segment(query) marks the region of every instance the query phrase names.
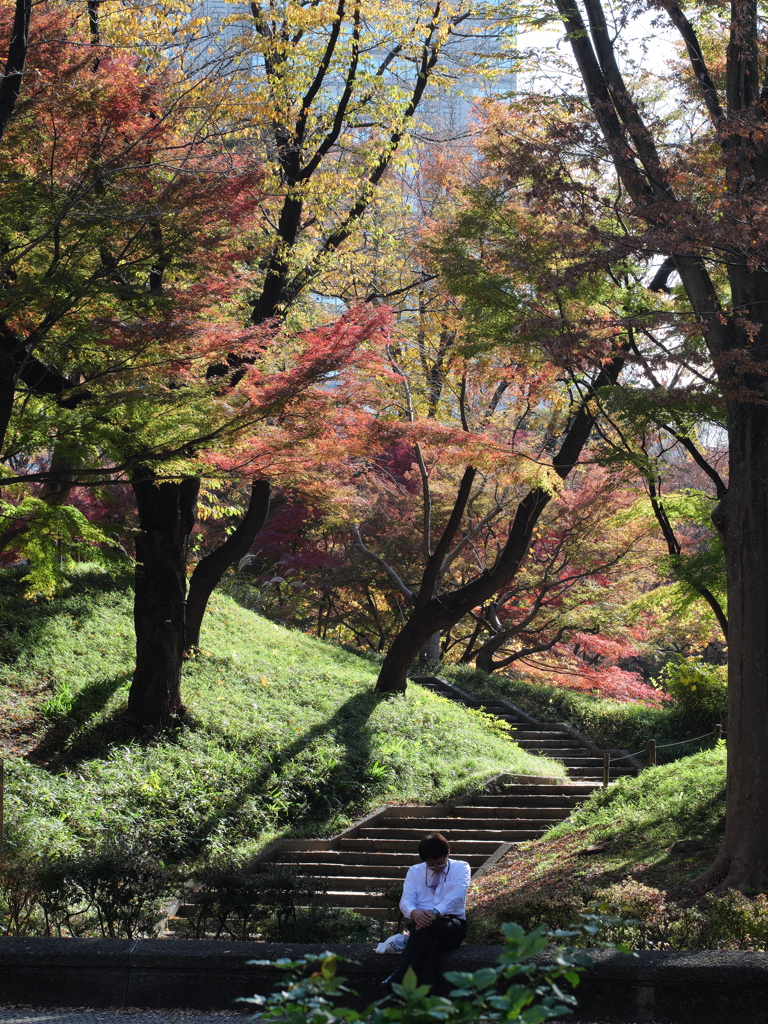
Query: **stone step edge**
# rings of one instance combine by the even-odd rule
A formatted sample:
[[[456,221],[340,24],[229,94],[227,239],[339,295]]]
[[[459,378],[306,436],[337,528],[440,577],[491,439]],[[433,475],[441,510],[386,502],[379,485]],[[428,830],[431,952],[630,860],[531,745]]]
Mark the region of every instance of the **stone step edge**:
[[[269,844],[247,862],[243,869],[247,872],[253,872],[262,864],[274,861],[279,852],[296,852],[306,850],[320,851],[333,849],[342,840],[355,838],[357,832],[371,825],[389,813],[394,808],[424,807],[428,805],[436,817],[445,817],[458,806],[460,800],[469,800],[484,795],[492,795],[492,788],[510,784],[561,786],[567,790],[572,784],[576,787],[581,785],[579,780],[555,776],[538,776],[504,773],[500,773],[487,781],[484,786],[457,794],[453,802],[435,805],[403,804],[386,804],[377,808],[336,835],[325,839],[278,839]]]

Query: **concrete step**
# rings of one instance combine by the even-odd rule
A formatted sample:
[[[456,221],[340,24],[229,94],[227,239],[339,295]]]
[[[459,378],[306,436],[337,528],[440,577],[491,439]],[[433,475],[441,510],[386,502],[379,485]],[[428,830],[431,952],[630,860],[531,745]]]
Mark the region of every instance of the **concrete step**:
[[[566,764],[573,758],[594,758],[596,756],[580,747],[576,746],[570,747],[544,747],[538,742],[533,742],[529,745],[522,745],[527,751],[556,759]],[[602,765],[602,759],[599,757],[600,764]]]
[[[468,814],[442,818],[429,819],[431,830],[443,831],[452,829],[469,830],[479,829],[484,830],[492,830],[498,827],[507,827],[508,822],[544,817],[563,817],[570,813],[571,807],[556,808],[551,806],[539,807],[531,805],[516,807],[512,806],[500,808],[467,808],[468,811],[477,810],[488,810],[487,816]],[[420,829],[421,818],[394,818],[386,821],[386,827],[398,829],[403,828]]]
[[[532,794],[514,794],[509,797],[509,807],[563,807],[572,808],[584,800],[588,794],[546,794],[540,795]],[[507,804],[494,805],[483,802],[476,804],[456,804],[455,808],[457,815],[477,817],[486,814],[491,817],[495,814],[502,815],[507,814]]]
[[[602,758],[590,754],[585,756],[566,756],[558,758],[568,767],[575,766],[598,766],[602,769],[603,762]]]
[[[523,740],[532,740],[537,739],[544,740],[562,738],[567,738],[578,744],[578,742],[566,729],[554,728],[547,728],[531,729],[522,726],[513,730],[513,738]]]
[[[504,842],[509,840],[495,838],[491,840],[479,839],[468,841],[459,839],[451,842],[451,855],[457,859],[471,860],[466,854],[472,855],[482,853],[485,860]],[[415,850],[413,838],[405,839],[393,839],[386,840],[388,849],[399,852],[406,852],[410,854],[410,863],[415,862],[414,854]],[[340,840],[339,845],[340,849],[347,851],[365,850],[370,848],[371,838],[352,838]],[[524,838],[533,838],[534,833],[530,832],[524,834]]]
[[[369,908],[380,908],[388,911],[396,916],[398,911],[394,901],[384,896],[373,893],[364,893],[349,891],[338,891],[316,894],[313,899],[313,903],[334,907],[351,908],[362,906]]]
[[[550,752],[554,750],[575,750],[587,752],[589,750],[581,744],[564,734],[545,737],[521,737],[512,733],[511,739],[516,742],[525,749],[540,749]],[[552,754],[549,756],[556,756]]]
[[[362,894],[375,894],[379,895],[386,894],[391,891],[397,893],[397,900],[399,900],[402,889],[402,877],[397,879],[380,879],[365,877],[334,875],[319,876],[312,874],[303,877],[319,878],[323,882],[326,893],[342,891],[347,892],[356,892]]]
[[[471,803],[456,806],[457,812],[462,807],[492,807],[505,808],[515,806],[522,806],[522,803],[518,804],[519,798],[529,796],[535,799],[536,793],[511,793],[500,795],[483,794],[472,799]],[[566,783],[560,787],[547,787],[551,792],[541,795],[559,797],[561,792],[566,791],[568,795],[578,800],[586,798],[594,787],[590,785],[588,789],[584,788],[584,784],[570,785]]]
[[[321,862],[307,861],[295,866],[300,875],[321,878],[335,878],[339,877],[356,878],[380,885],[389,885],[394,882],[402,884],[405,869],[403,867],[348,864],[343,864],[335,862]]]
[[[407,850],[396,850],[390,849],[378,851],[373,848],[369,840],[361,846],[356,848],[354,852],[350,850],[338,849],[318,851],[280,852],[279,863],[290,864],[315,862],[344,863],[359,866],[391,866],[403,872],[418,859],[413,845]],[[265,864],[267,870],[270,864]]]
[[[508,828],[464,830],[453,828],[439,829],[451,845],[452,853],[461,843],[466,850],[475,842],[495,842],[498,847],[502,842],[521,841],[532,831],[536,831],[562,819],[558,818],[542,819],[538,818],[534,819],[525,819],[525,826],[512,829]],[[389,829],[375,830],[361,830],[360,840],[371,840],[387,845],[400,842],[417,844],[424,834],[422,830],[410,829]]]
[[[282,854],[279,863],[290,865],[309,863],[324,863],[354,866],[364,872],[377,873],[385,867],[391,867],[399,873],[397,877],[404,878],[407,868],[419,860],[414,843],[410,840],[401,851],[388,850],[380,853],[368,853],[371,847],[370,841],[366,840],[362,845],[352,849],[337,849],[309,855],[305,852],[297,855]],[[474,853],[470,850],[456,857],[467,861],[473,868],[483,863],[489,854],[481,851]],[[353,840],[345,840],[342,842],[353,842]],[[268,863],[264,869],[270,868]],[[297,856],[303,859],[296,860]]]

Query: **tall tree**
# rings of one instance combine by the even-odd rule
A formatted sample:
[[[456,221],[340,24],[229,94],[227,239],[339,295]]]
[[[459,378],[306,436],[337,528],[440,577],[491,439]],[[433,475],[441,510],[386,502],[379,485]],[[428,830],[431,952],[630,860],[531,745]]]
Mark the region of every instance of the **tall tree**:
[[[180,708],[180,651],[197,635],[207,595],[230,560],[249,547],[263,517],[266,489],[254,468],[255,436],[269,418],[281,417],[281,443],[290,451],[305,422],[315,431],[318,420],[302,416],[314,391],[339,374],[365,341],[380,330],[386,317],[362,311],[325,330],[307,334],[244,326],[240,312],[254,275],[247,270],[254,220],[263,196],[261,170],[251,157],[224,146],[218,106],[207,102],[205,83],[184,83],[168,69],[160,76],[138,67],[136,59],[95,40],[89,12],[52,5],[34,21],[33,83],[8,126],[0,156],[14,193],[0,215],[5,274],[0,342],[9,366],[1,419],[0,458],[9,467],[1,482],[16,495],[41,486],[60,496],[61,487],[131,479],[139,516],[136,601],[137,661],[129,705],[141,723],[162,727]],[[250,510],[234,536],[203,562],[193,580],[191,621],[185,611],[188,538],[194,522],[200,474],[256,478]],[[260,350],[260,366],[249,365],[235,395],[205,374],[212,361]],[[46,502],[25,503],[23,528],[46,527]],[[250,445],[250,457],[233,456],[238,444]]]
[[[768,335],[768,266],[765,259],[764,228],[768,197],[768,145],[766,141],[766,45],[757,4],[732,0],[728,27],[715,24],[714,38],[705,12],[686,10],[677,1],[662,4],[685,49],[689,65],[689,95],[696,95],[698,110],[693,136],[674,151],[666,150],[665,139],[637,99],[623,73],[615,39],[600,0],[586,0],[583,8],[572,0],[556,1],[606,151],[627,192],[625,207],[644,236],[644,244],[666,258],[679,279],[698,334],[712,362],[727,413],[729,464],[727,492],[713,516],[724,540],[728,581],[729,703],[727,812],[724,846],[702,882],[736,888],[768,889],[768,821],[762,810],[768,802],[768,590],[764,568],[768,555],[768,364],[764,356]],[[700,188],[702,176],[711,187]]]

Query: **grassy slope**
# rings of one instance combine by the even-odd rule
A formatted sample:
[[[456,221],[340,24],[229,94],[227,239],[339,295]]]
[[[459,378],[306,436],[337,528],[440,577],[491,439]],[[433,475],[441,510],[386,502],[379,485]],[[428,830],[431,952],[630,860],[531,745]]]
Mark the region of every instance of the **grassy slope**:
[[[514,919],[530,924],[541,918],[558,925],[574,919],[578,909],[612,886],[630,878],[684,901],[694,895],[688,885],[713,859],[723,835],[725,812],[725,749],[723,743],[716,749],[697,754],[668,765],[651,769],[596,792],[571,818],[552,829],[545,838],[520,847],[473,888],[476,938],[495,936],[500,921]],[[671,849],[679,840],[692,840],[686,849]]]
[[[167,859],[188,864],[215,851],[246,855],[279,833],[314,834],[336,831],[353,817],[384,801],[435,802],[501,771],[553,775],[558,765],[526,753],[507,740],[487,716],[457,706],[413,685],[404,696],[384,699],[374,694],[371,664],[347,652],[261,619],[223,596],[214,597],[203,631],[200,654],[187,664],[184,686],[188,722],[174,737],[136,743],[123,717],[132,667],[133,647],[130,586],[87,571],[74,579],[68,594],[51,602],[26,603],[15,573],[5,570],[0,581],[0,747],[8,760],[7,847],[53,850],[92,844],[110,831],[138,831]]]

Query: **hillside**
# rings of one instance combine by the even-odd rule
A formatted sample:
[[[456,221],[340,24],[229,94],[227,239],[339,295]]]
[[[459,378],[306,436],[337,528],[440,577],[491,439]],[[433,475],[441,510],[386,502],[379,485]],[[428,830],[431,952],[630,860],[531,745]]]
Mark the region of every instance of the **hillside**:
[[[67,593],[49,602],[26,602],[17,571],[4,570],[0,582],[0,751],[6,760],[6,841],[8,851],[73,850],[94,845],[106,834],[137,833],[167,861],[189,865],[218,852],[246,856],[279,834],[331,834],[376,804],[401,801],[436,802],[500,772],[555,775],[558,764],[523,752],[485,715],[459,707],[413,685],[404,696],[382,698],[372,692],[375,675],[371,663],[336,647],[268,622],[222,595],[214,596],[203,629],[200,653],[186,664],[183,695],[188,714],[177,733],[138,743],[124,717],[134,655],[130,583],[87,569],[73,577]]]
[[[718,747],[642,773],[595,792],[570,818],[550,830],[544,838],[520,846],[472,888],[475,940],[497,939],[501,921],[514,920],[528,927],[542,920],[557,928],[576,920],[578,913],[595,900],[610,902],[631,916],[651,920],[679,916],[672,903],[684,908],[700,901],[701,894],[690,884],[713,860],[724,834],[726,746],[721,742]],[[768,927],[768,907],[764,921]]]

